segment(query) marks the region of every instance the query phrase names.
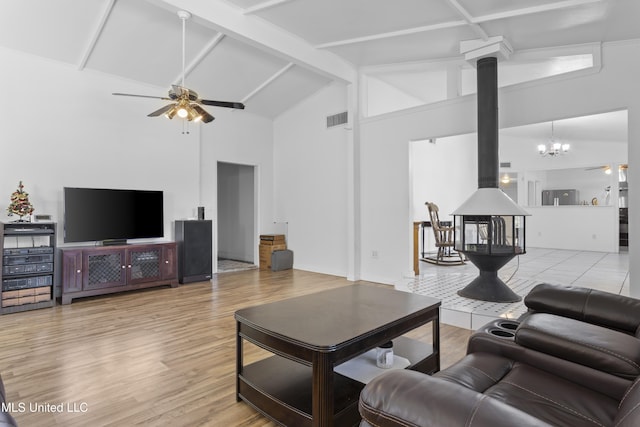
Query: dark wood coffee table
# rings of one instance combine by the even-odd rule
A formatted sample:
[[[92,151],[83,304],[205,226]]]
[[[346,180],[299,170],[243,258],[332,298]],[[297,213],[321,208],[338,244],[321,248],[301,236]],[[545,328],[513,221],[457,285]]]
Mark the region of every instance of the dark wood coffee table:
[[[390,340],[394,341],[394,353],[408,359],[411,365],[407,368],[432,373],[440,370],[439,342],[439,300],[432,298],[369,285],[353,285],[295,298],[239,310],[235,314],[237,325],[237,401],[243,400],[270,418],[286,426],[354,426],[360,419],[357,408],[358,398],[364,384],[334,372],[334,367]],[[243,366],[243,343],[244,339],[271,352],[274,356]],[[409,339],[401,335],[432,321],[432,344]]]

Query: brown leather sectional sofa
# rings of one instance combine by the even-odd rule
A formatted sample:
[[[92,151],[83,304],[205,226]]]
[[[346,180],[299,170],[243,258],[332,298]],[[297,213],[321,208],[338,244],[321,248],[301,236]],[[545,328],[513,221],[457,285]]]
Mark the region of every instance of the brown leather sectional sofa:
[[[7,404],[6,395],[3,383],[0,376],[0,397],[2,405],[2,409],[0,412],[0,427],[13,427],[17,425],[14,419],[11,415],[6,409],[8,408]]]
[[[492,427],[557,426],[616,426],[621,427],[640,426],[640,300],[579,287],[565,287],[542,284],[535,287],[525,299],[529,311],[518,321],[493,321],[472,335],[468,343],[467,356],[452,366],[431,376],[408,370],[392,371],[378,377],[365,387],[360,398],[361,426],[488,426]]]

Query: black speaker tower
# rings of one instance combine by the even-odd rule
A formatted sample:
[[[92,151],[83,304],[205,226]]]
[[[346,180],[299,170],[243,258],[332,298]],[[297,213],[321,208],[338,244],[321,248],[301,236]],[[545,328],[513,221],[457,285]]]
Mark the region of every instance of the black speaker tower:
[[[208,280],[212,277],[212,220],[180,220],[175,222],[175,237],[178,248],[178,275],[179,283],[183,284]]]

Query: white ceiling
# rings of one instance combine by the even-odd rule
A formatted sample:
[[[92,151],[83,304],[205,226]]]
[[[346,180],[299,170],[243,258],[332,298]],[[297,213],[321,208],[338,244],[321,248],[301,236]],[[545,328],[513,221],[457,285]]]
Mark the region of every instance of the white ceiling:
[[[556,139],[576,145],[583,141],[594,141],[606,144],[615,143],[628,143],[628,128],[627,123],[628,117],[626,109],[600,114],[553,121],[553,133]],[[510,139],[538,141],[543,143],[551,138],[552,129],[551,122],[546,122],[510,128],[500,129],[501,140]]]
[[[349,81],[363,67],[460,58],[459,41],[502,35],[509,41],[515,52],[522,50],[640,38],[640,1],[634,0],[236,0],[4,0],[0,15],[0,46],[71,64],[79,70],[92,70],[111,74],[150,85],[147,95],[165,96],[164,90],[181,77],[181,45],[182,23],[175,13],[180,9],[191,11],[195,16],[187,22],[186,84],[206,99],[246,102],[247,110],[272,119],[332,81]],[[145,115],[160,106],[153,100],[138,100]]]

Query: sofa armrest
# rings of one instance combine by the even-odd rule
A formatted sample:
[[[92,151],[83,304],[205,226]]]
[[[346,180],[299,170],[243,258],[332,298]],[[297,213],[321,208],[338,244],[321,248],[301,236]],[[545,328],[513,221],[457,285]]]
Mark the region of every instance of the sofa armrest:
[[[596,325],[569,318],[546,313],[536,313],[524,318],[516,332],[515,343],[533,349],[614,375],[632,380],[640,375],[640,340],[627,334]]]
[[[571,318],[617,330],[634,335],[638,334],[640,326],[640,300],[633,298],[592,289],[570,286],[562,286],[543,283],[535,286],[523,300],[529,311],[538,312],[543,312]]]
[[[0,397],[2,405],[2,411],[0,411],[0,427],[13,427],[17,425],[15,420],[9,412],[5,411],[5,405],[7,402],[6,398],[6,394],[3,382],[0,376]]]
[[[360,396],[359,408],[363,421],[363,426],[372,425],[379,427],[400,426],[449,426],[462,425],[471,427],[478,426],[505,427],[548,426],[544,422],[526,413],[495,399],[446,380],[410,370],[393,370],[377,377],[365,386]]]

